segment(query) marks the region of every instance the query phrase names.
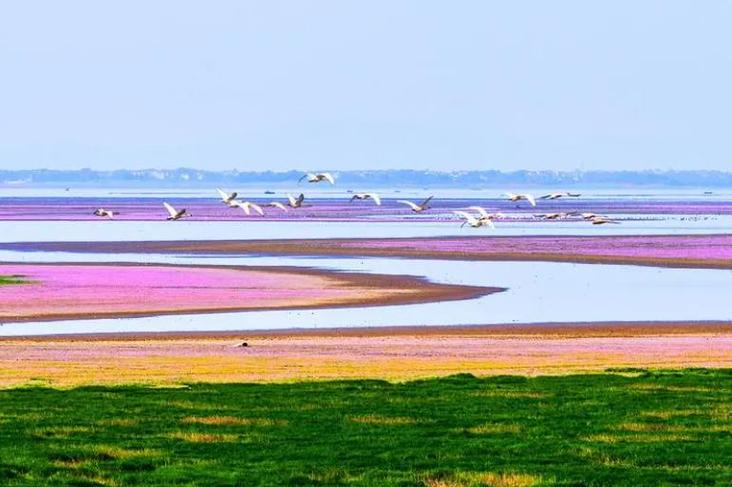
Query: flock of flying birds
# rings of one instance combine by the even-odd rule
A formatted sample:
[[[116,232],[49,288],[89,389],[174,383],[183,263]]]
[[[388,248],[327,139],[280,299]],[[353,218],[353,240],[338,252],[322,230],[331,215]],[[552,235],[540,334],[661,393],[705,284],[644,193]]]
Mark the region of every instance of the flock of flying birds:
[[[286,202],[273,201],[265,205],[261,205],[241,199],[237,199],[238,193],[234,192],[228,193],[220,188],[216,188],[223,204],[233,208],[239,208],[247,215],[254,213],[264,215],[263,207],[276,208],[284,212],[302,207],[305,197],[302,192],[297,196],[288,193]],[[467,225],[474,228],[485,227],[494,228],[494,221],[507,218],[503,213],[489,213],[481,206],[471,206],[466,209],[476,212],[471,214],[467,211],[452,211],[457,216],[463,220],[461,227]],[[605,216],[592,213],[563,212],[561,213],[549,213],[533,216],[547,220],[555,220],[573,217],[579,217],[596,225],[620,223]],[[298,182],[305,180],[310,183],[328,182],[332,185],[336,184],[334,176],[328,172],[308,173],[302,176]],[[431,209],[430,203],[433,197],[432,195],[419,203],[407,200],[397,200],[398,203],[408,206],[415,213],[420,213]],[[186,209],[177,209],[167,202],[162,203],[168,213],[166,220],[173,221],[192,216]],[[521,194],[505,193],[505,197],[510,201],[515,202],[526,201],[533,207],[537,206],[537,200],[532,194],[525,193]],[[354,193],[350,200],[370,200],[380,207],[382,199],[376,192]],[[562,198],[578,198],[581,194],[568,192],[557,192],[541,196],[537,199],[556,200]],[[93,214],[99,217],[112,219],[119,212],[99,207]]]

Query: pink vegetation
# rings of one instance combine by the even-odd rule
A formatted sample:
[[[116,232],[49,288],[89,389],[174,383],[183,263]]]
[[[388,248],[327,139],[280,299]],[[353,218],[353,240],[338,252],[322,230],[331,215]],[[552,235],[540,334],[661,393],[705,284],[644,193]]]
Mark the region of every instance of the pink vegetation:
[[[558,236],[544,237],[478,237],[456,238],[429,238],[338,241],[337,246],[344,249],[353,249],[355,254],[359,249],[387,251],[434,252],[442,253],[479,255],[487,257],[505,255],[528,254],[528,256],[537,254],[576,255],[660,259],[732,261],[732,235],[686,235],[682,236],[623,236],[601,237],[562,237]]]
[[[168,266],[160,265],[52,265],[0,264],[0,275],[21,275],[28,283],[0,287],[0,320],[9,321],[104,316],[136,315],[183,312],[234,310],[284,307],[313,306],[364,298],[365,288],[340,286],[338,279],[315,273],[254,270],[235,268]]]

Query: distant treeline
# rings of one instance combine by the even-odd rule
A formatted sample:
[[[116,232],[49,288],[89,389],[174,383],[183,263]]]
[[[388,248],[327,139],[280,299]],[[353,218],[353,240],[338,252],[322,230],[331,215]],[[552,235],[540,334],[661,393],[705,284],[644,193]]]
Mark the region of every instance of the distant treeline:
[[[562,187],[581,186],[631,187],[635,186],[658,187],[732,187],[732,172],[699,170],[679,171],[532,171],[523,170],[508,172],[494,170],[445,172],[420,170],[355,170],[351,171],[333,171],[340,184],[351,186],[463,187],[467,188],[519,186],[558,186]],[[0,183],[4,185],[23,186],[48,185],[119,186],[196,186],[262,184],[278,185],[295,183],[302,175],[303,171],[262,172],[236,171],[209,171],[185,168],[168,170],[125,170],[99,171],[90,169],[72,170],[0,170]]]

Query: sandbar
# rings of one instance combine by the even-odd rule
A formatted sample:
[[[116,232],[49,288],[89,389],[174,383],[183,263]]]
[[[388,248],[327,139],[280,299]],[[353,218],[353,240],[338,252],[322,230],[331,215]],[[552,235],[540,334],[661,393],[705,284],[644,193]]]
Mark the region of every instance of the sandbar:
[[[160,315],[284,309],[302,309],[328,307],[367,306],[415,303],[444,300],[468,299],[503,290],[493,288],[432,283],[419,277],[337,272],[305,268],[277,267],[103,263],[0,263],[0,275],[19,276],[25,283],[0,286],[0,322],[10,322],[127,317]]]

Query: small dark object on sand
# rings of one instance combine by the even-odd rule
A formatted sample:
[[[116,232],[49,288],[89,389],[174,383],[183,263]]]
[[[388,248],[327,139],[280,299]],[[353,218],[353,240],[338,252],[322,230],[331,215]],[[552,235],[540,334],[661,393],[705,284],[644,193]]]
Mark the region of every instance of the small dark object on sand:
[[[246,342],[242,342],[238,347],[242,348],[244,347],[248,347],[248,343]]]

